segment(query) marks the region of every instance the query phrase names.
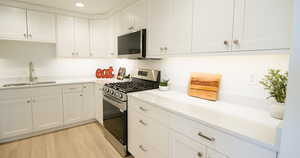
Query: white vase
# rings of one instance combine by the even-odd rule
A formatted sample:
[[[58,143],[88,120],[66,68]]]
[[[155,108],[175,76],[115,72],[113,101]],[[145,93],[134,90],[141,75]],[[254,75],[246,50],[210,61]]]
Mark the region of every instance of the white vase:
[[[169,89],[169,87],[167,86],[159,86],[159,90],[164,91],[168,91]]]
[[[284,116],[285,108],[285,104],[281,103],[274,103],[271,107],[271,116],[274,118],[281,120],[283,120]]]

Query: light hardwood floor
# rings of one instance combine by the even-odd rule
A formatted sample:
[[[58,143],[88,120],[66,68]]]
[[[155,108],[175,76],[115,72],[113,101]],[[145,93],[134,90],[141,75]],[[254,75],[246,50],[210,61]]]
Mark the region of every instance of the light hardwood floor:
[[[122,158],[114,149],[111,145],[104,137],[103,133],[103,129],[96,123],[89,124],[60,131],[47,134],[26,139],[5,144],[0,144],[0,158]]]

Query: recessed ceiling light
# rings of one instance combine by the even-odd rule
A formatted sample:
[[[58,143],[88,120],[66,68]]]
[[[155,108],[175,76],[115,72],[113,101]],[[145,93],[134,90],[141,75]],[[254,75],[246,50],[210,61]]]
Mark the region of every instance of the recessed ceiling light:
[[[85,6],[82,2],[76,2],[75,5],[76,7],[80,7],[81,8]]]

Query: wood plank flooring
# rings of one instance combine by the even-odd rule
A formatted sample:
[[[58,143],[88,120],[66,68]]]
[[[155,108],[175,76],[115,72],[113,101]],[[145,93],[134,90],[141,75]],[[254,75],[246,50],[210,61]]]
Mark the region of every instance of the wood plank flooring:
[[[0,158],[122,158],[119,154],[104,137],[103,133],[103,129],[96,123],[89,124],[60,131],[47,134],[26,139],[5,144],[0,144]]]

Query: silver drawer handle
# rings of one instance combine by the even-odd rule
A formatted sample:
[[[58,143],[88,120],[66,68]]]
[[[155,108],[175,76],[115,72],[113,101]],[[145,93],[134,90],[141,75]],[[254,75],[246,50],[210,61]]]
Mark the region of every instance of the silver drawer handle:
[[[142,107],[139,107],[139,109],[145,112],[148,111],[148,110]]]
[[[148,124],[143,121],[144,120],[139,120],[139,124],[140,123],[145,126]]]
[[[215,138],[206,136],[200,132],[199,131],[198,135],[203,138],[209,141],[214,142],[215,140]]]
[[[139,145],[139,147],[143,152],[147,152],[147,148],[146,150],[142,145]]]

